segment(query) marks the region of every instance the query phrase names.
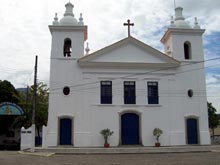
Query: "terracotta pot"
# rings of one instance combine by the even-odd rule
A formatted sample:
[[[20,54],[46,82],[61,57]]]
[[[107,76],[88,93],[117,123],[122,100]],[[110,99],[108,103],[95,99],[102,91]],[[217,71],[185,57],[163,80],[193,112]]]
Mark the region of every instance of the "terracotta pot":
[[[158,141],[156,144],[155,142],[155,147],[160,147],[160,143]]]
[[[104,146],[105,148],[109,148],[110,145],[107,143],[105,143]]]

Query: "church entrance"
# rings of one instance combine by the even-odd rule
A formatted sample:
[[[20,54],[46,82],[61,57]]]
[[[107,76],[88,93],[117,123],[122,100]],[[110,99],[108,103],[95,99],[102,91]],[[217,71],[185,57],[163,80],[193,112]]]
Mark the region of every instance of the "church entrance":
[[[60,145],[72,145],[72,119],[68,118],[61,118],[60,121],[60,135],[59,142],[60,140]]]
[[[198,123],[197,119],[191,118],[190,118],[186,120],[187,134],[187,144],[198,144]]]
[[[138,115],[134,113],[126,113],[121,116],[121,144],[124,145],[136,145],[140,144],[139,137],[140,133],[139,126],[139,115]]]

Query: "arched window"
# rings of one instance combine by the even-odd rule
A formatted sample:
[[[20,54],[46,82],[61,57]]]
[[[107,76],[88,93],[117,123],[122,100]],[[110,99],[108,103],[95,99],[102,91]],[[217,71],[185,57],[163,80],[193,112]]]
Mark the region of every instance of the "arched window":
[[[71,41],[69,38],[66,38],[64,41],[64,45],[63,49],[64,57],[71,57],[72,50]]]
[[[192,58],[191,55],[191,46],[190,42],[186,41],[184,44],[184,53],[185,59],[191,59]]]

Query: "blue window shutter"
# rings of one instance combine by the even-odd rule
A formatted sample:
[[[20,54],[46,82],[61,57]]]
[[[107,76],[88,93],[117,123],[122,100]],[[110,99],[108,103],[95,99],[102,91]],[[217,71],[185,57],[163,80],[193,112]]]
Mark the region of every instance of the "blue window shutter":
[[[100,88],[101,92],[101,104],[112,104],[112,82],[110,81],[101,81],[101,90]]]
[[[133,81],[125,81],[124,84],[124,104],[136,104],[136,93],[135,82]]]
[[[158,88],[158,82],[148,82],[148,104],[159,104]]]

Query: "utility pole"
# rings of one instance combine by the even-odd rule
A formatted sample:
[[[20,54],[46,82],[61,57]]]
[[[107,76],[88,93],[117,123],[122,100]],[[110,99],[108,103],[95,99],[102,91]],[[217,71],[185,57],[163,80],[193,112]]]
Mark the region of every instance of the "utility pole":
[[[35,152],[35,117],[36,107],[37,91],[37,68],[38,60],[38,56],[36,56],[35,61],[35,70],[34,79],[33,94],[33,105],[32,109],[33,107],[32,112],[32,141],[31,152]]]
[[[37,68],[38,60],[38,56],[36,56],[35,61],[35,69],[34,80],[33,95],[33,104],[32,119],[32,124],[35,124],[35,118],[36,104],[37,90]]]
[[[28,113],[28,101],[29,89],[28,90],[29,86],[27,84],[26,93],[26,110]]]

